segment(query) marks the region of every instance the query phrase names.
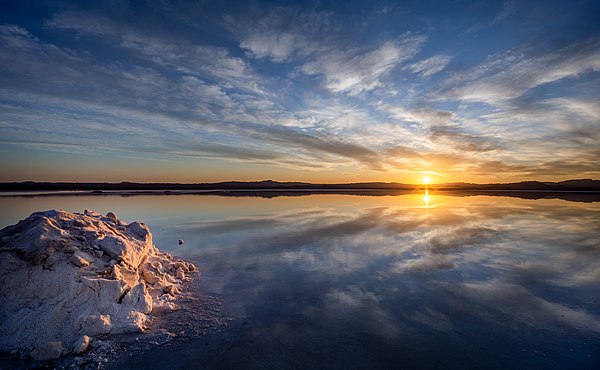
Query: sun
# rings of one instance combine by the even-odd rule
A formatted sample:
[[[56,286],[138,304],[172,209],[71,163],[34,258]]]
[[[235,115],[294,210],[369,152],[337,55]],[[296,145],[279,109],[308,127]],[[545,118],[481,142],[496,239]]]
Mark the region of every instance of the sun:
[[[430,184],[431,180],[429,177],[424,177],[422,180],[423,184]]]

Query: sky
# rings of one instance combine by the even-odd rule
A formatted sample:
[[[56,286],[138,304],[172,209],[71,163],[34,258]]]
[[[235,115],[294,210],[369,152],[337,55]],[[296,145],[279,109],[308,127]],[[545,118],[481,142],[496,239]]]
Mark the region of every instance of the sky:
[[[155,1],[5,1],[0,2],[0,181],[115,181],[174,182],[253,181],[264,180],[326,182],[390,181],[416,183],[426,176],[435,182],[508,182],[527,180],[556,181],[577,178],[600,178],[600,1],[310,1],[303,2]]]

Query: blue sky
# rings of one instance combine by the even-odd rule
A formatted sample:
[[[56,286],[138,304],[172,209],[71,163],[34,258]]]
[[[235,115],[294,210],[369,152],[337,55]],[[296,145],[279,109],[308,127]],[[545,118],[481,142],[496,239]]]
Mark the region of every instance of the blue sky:
[[[288,2],[158,1],[129,2],[5,1],[0,8],[0,181],[42,180],[53,181],[164,181],[195,182],[229,180],[358,181],[387,181],[416,182],[427,174],[436,182],[467,181],[479,182],[600,178],[600,1],[441,1]]]

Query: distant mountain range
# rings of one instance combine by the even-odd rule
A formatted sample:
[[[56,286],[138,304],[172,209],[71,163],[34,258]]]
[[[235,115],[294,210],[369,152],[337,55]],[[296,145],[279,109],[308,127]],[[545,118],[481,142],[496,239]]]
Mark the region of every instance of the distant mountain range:
[[[269,180],[254,182],[243,182],[235,181],[211,183],[184,184],[178,183],[141,183],[129,182],[111,183],[69,182],[10,182],[0,183],[0,191],[6,192],[21,191],[128,191],[136,190],[143,191],[183,191],[206,190],[288,190],[292,191],[347,190],[412,190],[428,188],[434,190],[471,191],[551,191],[555,192],[566,191],[600,191],[600,180],[584,179],[578,179],[558,182],[525,181],[514,183],[475,184],[471,183],[451,183],[424,185],[419,185],[398,183],[372,182],[332,184],[321,184],[298,182],[281,182]]]

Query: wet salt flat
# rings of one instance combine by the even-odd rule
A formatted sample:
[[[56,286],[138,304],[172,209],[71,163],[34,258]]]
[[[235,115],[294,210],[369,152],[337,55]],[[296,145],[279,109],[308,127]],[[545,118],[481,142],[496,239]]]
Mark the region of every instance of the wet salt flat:
[[[218,298],[222,305],[221,315],[231,320],[217,332],[168,344],[116,359],[107,366],[117,368],[482,368],[597,369],[600,363],[600,202],[574,202],[558,199],[527,199],[493,196],[451,196],[432,192],[387,196],[312,195],[265,198],[198,195],[1,197],[0,228],[13,223],[35,211],[55,208],[80,212],[87,208],[104,213],[112,211],[129,222],[135,220],[146,221],[159,248],[195,262],[203,271],[196,288],[199,295]]]

